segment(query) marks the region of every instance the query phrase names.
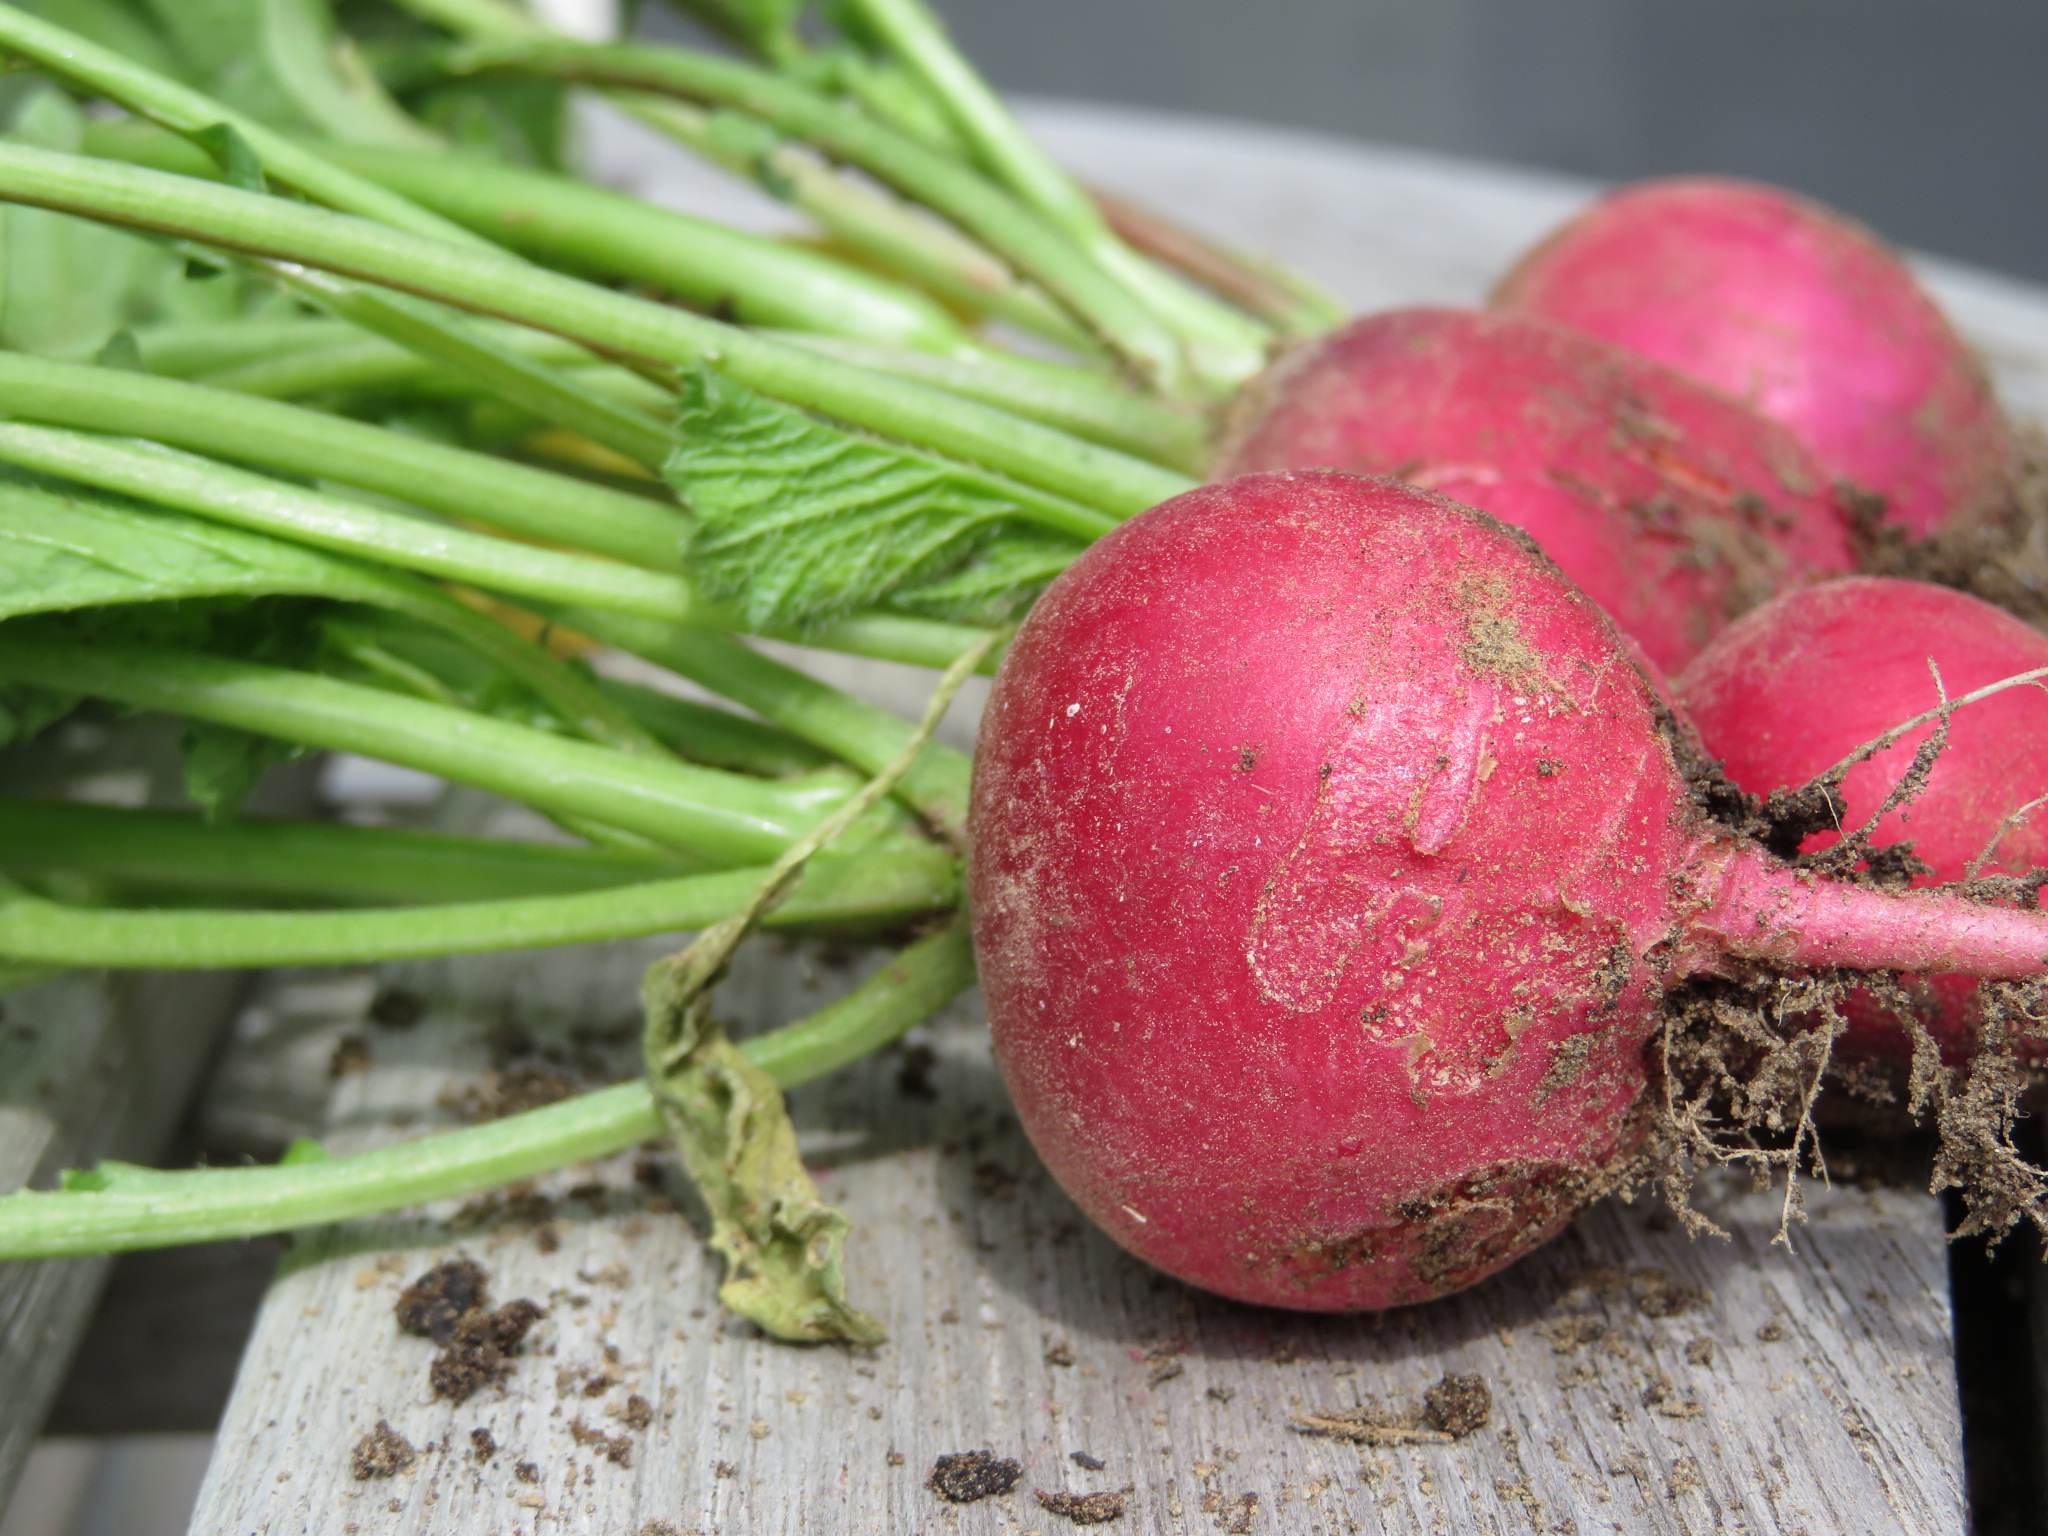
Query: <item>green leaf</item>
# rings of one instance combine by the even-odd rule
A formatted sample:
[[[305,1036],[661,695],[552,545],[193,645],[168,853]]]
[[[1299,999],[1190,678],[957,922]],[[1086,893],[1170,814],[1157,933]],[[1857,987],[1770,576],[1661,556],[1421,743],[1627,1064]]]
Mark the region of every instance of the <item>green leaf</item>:
[[[939,580],[898,590],[891,599],[891,606],[926,617],[979,626],[999,625],[1016,617],[1052,579],[1071,564],[1079,550],[1074,541],[1030,528],[1007,528],[999,532],[968,566]]]
[[[268,768],[302,756],[303,746],[209,722],[188,719],[181,742],[185,791],[212,822],[231,817]]]
[[[83,494],[65,495],[0,479],[0,619],[23,614],[237,593],[256,594],[283,591],[346,591],[338,561],[302,547],[198,519],[153,511]]]
[[[756,393],[714,371],[701,368],[683,376],[679,425],[683,440],[667,461],[666,477],[698,521],[686,556],[693,578],[706,594],[736,601],[753,628],[803,628],[882,601],[903,590],[927,587],[961,571],[1021,508],[977,473],[942,459],[849,432]]]
[[[0,211],[0,345],[40,355],[77,359],[92,358],[123,326],[149,309],[150,295],[177,269],[178,261],[159,245],[105,226],[44,210],[15,205]],[[7,136],[41,148],[76,150],[84,127],[78,107],[60,91],[45,84],[21,101]]]
[[[261,194],[269,190],[260,158],[244,137],[231,123],[220,122],[191,135],[191,139],[212,158],[221,171],[227,184],[239,190]]]
[[[745,1058],[715,1023],[700,1017],[677,1064],[664,1073],[659,1101],[688,1173],[704,1197],[714,1220],[710,1241],[729,1263],[719,1300],[776,1337],[803,1342],[879,1343],[885,1335],[871,1317],[847,1301],[842,1251],[851,1224],[845,1214],[822,1200],[805,1168],[781,1092],[773,1079]]]

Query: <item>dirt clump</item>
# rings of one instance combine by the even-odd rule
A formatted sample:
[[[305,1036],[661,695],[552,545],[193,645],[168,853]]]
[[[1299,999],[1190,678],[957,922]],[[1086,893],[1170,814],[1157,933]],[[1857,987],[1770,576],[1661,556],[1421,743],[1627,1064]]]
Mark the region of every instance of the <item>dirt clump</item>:
[[[351,1452],[350,1465],[352,1476],[359,1481],[388,1478],[414,1467],[419,1455],[412,1445],[384,1419],[379,1419],[373,1429],[361,1437]]]
[[[926,1486],[949,1502],[957,1504],[973,1502],[1012,1491],[1021,1479],[1022,1469],[1017,1460],[995,1457],[993,1450],[982,1449],[938,1456]]]
[[[435,1397],[458,1403],[507,1374],[530,1329],[545,1313],[531,1300],[516,1299],[492,1311],[473,1311],[458,1322],[448,1343],[430,1367],[429,1380]]]
[[[488,1275],[476,1261],[460,1256],[437,1265],[420,1275],[398,1298],[394,1310],[399,1329],[442,1345],[442,1350],[429,1367],[429,1384],[435,1397],[459,1403],[506,1375],[532,1327],[546,1314],[530,1299],[514,1299],[495,1309],[489,1308]]]
[[[1101,1491],[1085,1494],[1033,1490],[1037,1503],[1048,1512],[1065,1518],[1077,1525],[1091,1525],[1107,1523],[1121,1518],[1126,1509],[1128,1491]]]
[[[1425,1392],[1422,1419],[1429,1427],[1459,1439],[1469,1436],[1487,1423],[1492,1413],[1492,1395],[1483,1378],[1476,1374],[1447,1374]]]
[[[1425,1392],[1421,1403],[1393,1410],[1371,1403],[1354,1408],[1296,1415],[1291,1425],[1300,1433],[1376,1446],[1447,1443],[1473,1435],[1490,1420],[1493,1403],[1491,1392],[1482,1376],[1448,1373]]]
[[[399,1295],[394,1308],[399,1328],[406,1332],[447,1345],[460,1319],[483,1305],[487,1295],[487,1274],[478,1263],[463,1256],[439,1264],[421,1274]]]
[[[592,1426],[580,1417],[571,1422],[570,1433],[577,1444],[593,1448],[608,1460],[621,1467],[630,1467],[633,1441],[626,1435],[612,1436],[600,1429]]]
[[[378,993],[369,1006],[367,1016],[374,1023],[384,1028],[403,1031],[414,1027],[425,1014],[426,1004],[417,994],[398,988],[391,988]]]

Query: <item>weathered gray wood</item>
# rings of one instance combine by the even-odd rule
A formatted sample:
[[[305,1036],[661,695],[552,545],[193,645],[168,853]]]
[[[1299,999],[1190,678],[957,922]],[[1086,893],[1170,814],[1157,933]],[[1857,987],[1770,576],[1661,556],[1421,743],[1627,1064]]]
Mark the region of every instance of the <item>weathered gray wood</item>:
[[[1186,1291],[1119,1254],[1078,1217],[1021,1144],[969,1003],[914,1038],[933,1052],[934,1100],[903,1092],[903,1056],[888,1054],[793,1096],[807,1151],[856,1221],[851,1282],[892,1333],[872,1355],[772,1346],[719,1312],[714,1265],[690,1226],[638,1180],[633,1156],[559,1176],[478,1226],[447,1211],[317,1233],[294,1250],[258,1321],[194,1531],[638,1532],[1005,1531],[1064,1530],[1030,1492],[1132,1488],[1121,1530],[1954,1532],[1964,1528],[1943,1245],[1936,1203],[1910,1191],[1811,1191],[1812,1223],[1778,1248],[1773,1197],[1721,1195],[1732,1242],[1692,1242],[1644,1209],[1599,1208],[1539,1255],[1461,1298],[1380,1318],[1304,1318],[1240,1308]],[[1584,199],[1586,185],[1228,125],[1117,112],[1038,108],[1032,125],[1086,174],[1222,236],[1307,266],[1353,305],[1472,301],[1513,252]],[[543,1042],[630,1019],[638,969],[663,946],[650,943],[272,981],[266,1000],[294,1041],[361,1034],[373,1061],[334,1091],[331,1140],[358,1146],[427,1128],[487,1065],[486,1033],[512,1017]],[[400,1285],[458,1251],[487,1265],[499,1300],[528,1295],[550,1313],[507,1380],[456,1407],[429,1396],[430,1344],[398,1334],[391,1308]],[[1293,1414],[1413,1401],[1446,1370],[1481,1374],[1496,1396],[1493,1421],[1467,1441],[1370,1449],[1296,1434]],[[2021,404],[2048,374],[2048,304],[2015,284],[1943,270],[1941,290]],[[719,216],[776,228],[780,211],[662,152],[628,127],[600,122],[592,152],[611,179]],[[722,1000],[757,1026],[794,1016],[845,984],[817,954],[757,943]],[[956,1509],[923,1488],[935,1455],[986,1446],[1024,1463],[1018,1492]],[[350,1449],[383,1419],[419,1451],[419,1461],[390,1479],[353,1477]],[[434,1003],[428,1020],[400,1034],[364,1025],[359,1012],[378,984],[408,986]],[[902,676],[835,661],[839,679],[899,690]],[[633,1442],[622,1465],[590,1433]],[[642,1429],[623,1417],[637,1395],[654,1414]],[[481,1428],[499,1449],[479,1461],[470,1436]],[[1666,1316],[1679,1286],[1706,1298]]]
[[[856,1222],[851,1283],[892,1334],[873,1355],[775,1346],[719,1310],[715,1266],[687,1221],[645,1190],[629,1156],[544,1181],[538,1202],[467,1230],[445,1219],[352,1224],[303,1241],[265,1306],[194,1524],[194,1531],[634,1532],[651,1519],[709,1533],[1056,1529],[1029,1491],[1133,1488],[1123,1530],[1207,1530],[1256,1494],[1255,1530],[1536,1530],[1957,1532],[1963,1528],[1942,1245],[1925,1197],[1897,1192],[1813,1191],[1814,1218],[1789,1252],[1768,1247],[1778,1208],[1769,1194],[1723,1202],[1734,1242],[1694,1242],[1642,1211],[1603,1207],[1535,1258],[1461,1298],[1381,1318],[1305,1318],[1232,1306],[1159,1279],[1095,1234],[1022,1145],[970,1005],[928,1032],[936,1100],[905,1096],[892,1054],[794,1096],[808,1151]],[[630,1017],[638,971],[660,943],[393,968],[384,979],[431,1001],[430,1019],[404,1035],[359,1024],[375,1062],[336,1092],[334,1122],[353,1146],[449,1118],[441,1103],[485,1066],[484,1034],[513,1020],[545,1046]],[[391,1309],[400,1287],[457,1252],[484,1263],[496,1298],[531,1297],[551,1314],[505,1383],[455,1407],[429,1396],[429,1343],[399,1334]],[[1496,1396],[1494,1421],[1465,1442],[1372,1450],[1294,1434],[1292,1414],[1413,1401],[1446,1371],[1480,1373]],[[832,978],[814,957],[761,945],[727,993],[761,1019],[785,1017]],[[937,1454],[985,1446],[1025,1464],[1020,1492],[953,1512],[922,1486]],[[349,1452],[382,1419],[421,1452],[416,1468],[385,1480],[352,1477]],[[624,1466],[590,1442],[592,1430],[633,1442]],[[643,1430],[621,1419],[637,1393],[655,1412]],[[1676,1287],[1697,1287],[1707,1298],[1664,1317]],[[470,1437],[481,1428],[500,1449],[480,1464]],[[1067,1460],[1077,1450],[1108,1464],[1092,1475]]]
[[[52,1180],[61,1169],[109,1157],[144,1161],[159,1156],[184,1113],[243,982],[238,975],[79,972],[6,996],[0,1028],[0,1192]],[[104,1284],[109,1261],[90,1259],[0,1264],[0,1508],[14,1485]],[[177,796],[178,772],[172,735],[161,721],[113,729],[74,720],[32,747],[0,757],[0,778],[12,792],[162,805]]]

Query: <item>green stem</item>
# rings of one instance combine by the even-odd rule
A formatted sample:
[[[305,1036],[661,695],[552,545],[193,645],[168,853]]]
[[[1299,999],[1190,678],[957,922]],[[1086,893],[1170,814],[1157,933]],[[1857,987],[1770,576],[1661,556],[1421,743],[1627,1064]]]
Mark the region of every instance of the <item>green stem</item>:
[[[1,461],[322,548],[524,598],[634,612],[644,617],[676,619],[691,613],[694,601],[682,577],[572,553],[548,550],[301,488],[156,444],[13,422],[0,422]]]
[[[432,585],[380,568],[372,568],[380,586],[389,586],[395,595],[385,605],[437,627],[521,683],[583,737],[629,755],[668,761],[672,755],[630,712],[596,686],[596,682],[539,645],[533,644],[494,618],[469,607]]]
[[[0,144],[0,198],[335,271],[564,335],[602,349],[674,365],[711,364],[763,393],[871,430],[961,458],[1044,490],[1127,517],[1193,485],[1183,476],[981,405],[845,364],[686,312],[624,296],[513,260],[463,250],[374,223],[179,177],[15,144]]]
[[[691,524],[679,509],[546,471],[291,405],[249,398],[199,384],[0,351],[0,414],[61,426],[147,438],[172,446],[349,485],[460,518],[610,556],[649,569],[677,573]]]
[[[1265,367],[1269,329],[1151,265],[1119,239],[1082,188],[1036,144],[1009,109],[962,57],[922,0],[852,0],[851,9],[922,81],[995,179],[1085,250],[1178,335],[1201,362],[1205,379],[1225,393]]]
[[[338,911],[131,910],[70,907],[19,891],[0,890],[0,954],[11,961],[69,966],[194,969],[350,964],[562,945],[701,929],[743,905],[763,876],[762,869],[741,869],[557,895]],[[888,928],[957,901],[959,881],[953,860],[929,845],[902,843],[854,857],[819,861],[791,901],[773,915],[779,925],[843,930]]]
[[[807,215],[842,248],[973,315],[994,317],[1088,357],[1097,352],[1097,343],[1061,310],[975,243],[820,161],[797,146],[782,144],[766,124],[742,114],[714,115],[664,96],[626,90],[603,93],[618,107],[696,153]],[[472,41],[529,40],[553,35],[540,19],[489,0],[398,0],[401,8]]]
[[[246,901],[437,904],[598,890],[692,872],[687,861],[672,855],[637,856],[611,850],[245,815],[215,823],[196,813],[118,808],[70,802],[0,797],[0,871],[21,880],[64,874],[153,893]]]
[[[7,4],[0,4],[0,50],[28,59],[182,136],[197,135],[225,125],[240,137],[261,163],[265,175],[298,190],[316,202],[467,248],[490,248],[473,233],[349,172],[310,149],[219,102],[86,39]]]
[[[949,226],[834,168],[800,146],[782,142],[764,122],[732,112],[713,114],[666,97],[634,92],[608,92],[609,100],[671,139],[796,209],[817,224],[836,246],[974,316],[999,320],[1088,358],[1101,358],[1101,345],[1046,296],[981,247]],[[742,122],[755,131],[747,136],[730,132]],[[752,137],[754,144],[734,143],[735,137]]]
[[[867,983],[846,998],[806,1018],[740,1043],[741,1052],[785,1088],[823,1076],[887,1045],[976,982],[974,959],[967,923],[958,916],[947,928],[905,949]],[[785,917],[786,909],[763,920],[772,923]]]
[[[1167,265],[1264,320],[1288,336],[1306,338],[1320,335],[1348,320],[1350,311],[1311,279],[1276,262],[1231,249],[1135,203],[1096,188],[1089,194],[1116,235],[1132,248]]]
[[[600,677],[596,684],[653,735],[686,760],[765,777],[780,777],[812,772],[832,764],[834,756],[777,727],[719,707]]]
[[[617,622],[605,613],[565,614],[565,621],[625,650],[670,669],[739,704],[870,775],[883,772],[913,738],[911,723],[764,655],[726,633],[700,628],[631,621]],[[942,743],[928,742],[902,778],[898,795],[958,846],[964,846],[971,759]]]
[[[484,789],[553,814],[584,818],[644,836],[721,865],[742,865],[772,858],[844,797],[843,786],[770,783],[676,762],[637,757],[516,724],[314,674],[209,654],[13,637],[0,628],[0,676],[65,693],[102,697],[143,708],[184,715],[327,750],[359,753]]]
[[[255,1235],[334,1222],[465,1195],[616,1153],[664,1134],[664,1124],[646,1080],[637,1080],[494,1121],[338,1158],[319,1157],[272,1166],[169,1172],[111,1163],[69,1178],[60,1192],[18,1192],[0,1201],[0,1257],[20,1259],[89,1254]],[[787,1089],[850,1060],[844,1041],[857,1039],[871,1050],[895,1038],[973,982],[971,955],[957,924],[917,942],[847,999],[815,1015],[740,1045]]]
[[[454,51],[447,67],[468,72],[503,70],[670,95],[750,114],[868,173],[959,226],[1058,299],[1149,381],[1171,395],[1182,388],[1184,365],[1179,342],[1116,276],[1040,215],[959,162],[771,71],[706,54],[649,44],[605,45],[550,39],[476,44]]]
[[[272,355],[286,355],[347,339],[360,333],[343,323],[322,318],[297,317],[281,319],[244,319],[171,322],[138,327],[131,331],[145,368],[152,374],[186,378],[246,365]]]
[[[911,288],[858,270],[824,255],[653,205],[571,178],[477,159],[345,146],[331,152],[348,167],[517,252],[583,276],[648,284],[701,307],[726,312],[745,324],[862,338],[933,352],[948,352],[966,343],[965,331],[942,308]]]
[[[968,626],[881,612],[852,615],[817,630],[783,634],[777,637],[824,650],[940,670],[976,643],[987,631]],[[980,665],[979,672],[992,675],[1002,654],[1000,650]]]
[[[1209,424],[1202,415],[1124,390],[1093,370],[1025,357],[991,348],[975,347],[942,356],[860,340],[789,333],[785,340],[866,368],[915,381],[991,405],[1097,443],[1193,474],[1203,473],[1209,453]]]
[[[335,393],[412,391],[430,395],[488,393],[474,377],[360,327],[336,322],[333,334],[307,336],[305,348],[276,348],[223,365],[219,370],[197,370],[199,381],[219,389],[274,399],[294,399]],[[596,393],[615,406],[626,405],[649,418],[674,411],[673,393],[621,368],[595,361],[589,349],[563,338],[499,322],[474,322],[501,349],[533,363],[576,372],[572,381],[582,393]],[[653,449],[653,440],[636,435],[635,448]],[[520,410],[521,419],[536,420],[536,412]]]
[[[461,374],[489,392],[549,422],[585,436],[649,468],[658,469],[675,445],[671,434],[637,410],[613,400],[561,370],[503,344],[465,318],[403,294],[378,291],[288,263],[276,263],[270,269],[291,288],[336,316]]]

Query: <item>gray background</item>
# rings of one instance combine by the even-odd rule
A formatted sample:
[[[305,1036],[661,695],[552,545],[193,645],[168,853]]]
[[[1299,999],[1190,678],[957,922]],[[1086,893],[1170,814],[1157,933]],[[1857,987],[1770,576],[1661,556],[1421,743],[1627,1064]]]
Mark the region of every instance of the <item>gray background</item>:
[[[2048,0],[935,0],[974,59],[1004,90],[1222,114],[1613,179],[1687,170],[1748,174],[1797,188],[1859,215],[1897,242],[2043,281],[2048,270]]]

